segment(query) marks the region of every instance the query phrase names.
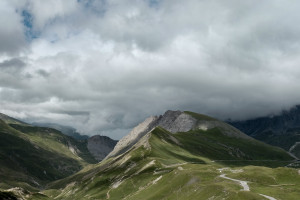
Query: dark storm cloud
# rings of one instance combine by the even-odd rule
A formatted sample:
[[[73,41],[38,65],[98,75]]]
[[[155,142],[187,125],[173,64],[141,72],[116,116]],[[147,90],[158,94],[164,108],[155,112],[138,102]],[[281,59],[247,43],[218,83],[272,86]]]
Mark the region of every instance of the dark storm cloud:
[[[41,76],[45,77],[46,78],[50,76],[50,75],[51,74],[46,71],[42,69],[40,69],[35,72]]]
[[[92,134],[99,133],[119,138],[148,116],[160,114],[169,109],[178,110],[190,110],[210,115],[222,119],[243,119],[276,113],[300,103],[299,85],[300,73],[300,27],[296,23],[300,18],[299,10],[300,6],[299,1],[268,0],[264,1],[215,0],[211,1],[188,0],[183,2],[178,0],[148,1],[115,0],[111,1],[81,1],[71,0],[33,1],[29,0],[22,4],[18,1],[1,1],[1,8],[11,17],[2,22],[5,28],[0,31],[0,41],[4,42],[0,49],[0,111],[25,120],[61,123],[72,126],[85,133]],[[29,33],[39,33],[27,41],[29,46],[23,41]],[[28,13],[26,20],[20,11],[15,13],[15,9],[24,10]],[[10,74],[3,69],[23,69]]]
[[[25,66],[26,65],[25,62],[24,62],[21,60],[17,58],[12,58],[14,59],[6,60],[0,63],[0,69],[3,68],[21,68]]]
[[[60,113],[69,115],[73,116],[76,115],[74,116],[78,115],[89,116],[90,114],[90,112],[86,111],[75,111],[69,110],[71,111],[67,111],[61,110],[63,111],[57,111],[57,113]]]

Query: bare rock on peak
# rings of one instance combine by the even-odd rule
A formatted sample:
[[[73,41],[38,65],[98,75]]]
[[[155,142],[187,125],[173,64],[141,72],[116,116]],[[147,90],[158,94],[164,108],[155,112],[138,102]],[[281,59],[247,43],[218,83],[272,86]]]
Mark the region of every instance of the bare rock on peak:
[[[183,112],[179,111],[167,111],[159,120],[157,125],[162,127],[170,132],[174,133],[179,132],[185,132],[189,131],[194,128],[197,122],[198,121],[191,116]]]
[[[204,115],[199,114],[190,112],[175,111],[167,110],[163,115],[157,116],[153,116],[148,118],[137,126],[127,135],[120,140],[115,147],[113,151],[108,154],[107,158],[117,156],[127,151],[141,139],[144,136],[153,129],[158,126],[163,128],[172,133],[183,132],[187,132],[194,129],[199,129],[206,130],[217,127],[221,128],[224,134],[234,137],[239,137],[246,138],[250,139],[251,138],[241,132],[237,129],[225,123]]]
[[[91,137],[88,140],[87,147],[90,152],[98,162],[102,160],[112,151],[115,146],[117,142],[117,141],[105,136],[96,135]]]
[[[122,154],[132,147],[138,140],[148,133],[151,129],[157,125],[157,121],[159,117],[154,116],[156,117],[151,116],[134,128],[133,129],[130,133],[122,138],[117,144],[113,151],[109,153],[107,157],[111,157]]]

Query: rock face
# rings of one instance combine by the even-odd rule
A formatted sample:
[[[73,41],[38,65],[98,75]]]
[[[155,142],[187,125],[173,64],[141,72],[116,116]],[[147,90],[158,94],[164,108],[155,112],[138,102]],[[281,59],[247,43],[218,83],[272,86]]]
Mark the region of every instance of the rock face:
[[[163,128],[172,133],[183,132],[187,132],[194,129],[199,129],[206,130],[217,127],[222,128],[224,134],[236,137],[250,138],[237,129],[223,122],[201,115],[197,116],[197,113],[191,114],[189,113],[191,112],[173,111],[168,110],[163,115],[157,116],[153,116],[148,118],[137,126],[127,135],[120,140],[117,144],[114,149],[107,157],[107,158],[120,155],[130,149],[133,145],[137,143],[137,141],[153,129],[158,126]]]
[[[96,135],[91,137],[88,140],[87,147],[90,152],[98,162],[104,159],[113,149],[117,143],[117,141],[105,136]]]

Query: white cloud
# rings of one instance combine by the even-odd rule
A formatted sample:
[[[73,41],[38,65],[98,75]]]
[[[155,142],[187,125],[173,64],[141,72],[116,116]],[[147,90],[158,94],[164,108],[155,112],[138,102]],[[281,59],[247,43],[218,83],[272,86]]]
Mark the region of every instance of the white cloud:
[[[18,65],[18,62],[8,62],[20,60],[25,65],[16,73],[0,67],[0,111],[25,120],[55,122],[73,126],[82,132],[90,134],[101,133],[118,138],[132,127],[149,115],[160,114],[169,109],[190,110],[212,115],[221,118],[249,118],[274,113],[300,103],[298,94],[300,73],[299,62],[300,44],[299,35],[300,27],[295,23],[300,16],[298,10],[300,6],[297,1],[229,1],[199,1],[195,0],[183,1],[165,0],[152,5],[149,1],[133,1],[128,0],[118,1],[54,1],[27,1],[23,3],[16,1],[1,1],[2,16],[11,16],[3,23],[5,28],[0,32],[0,41],[6,41],[7,45],[0,47],[0,66],[10,64]],[[26,47],[22,10],[27,10],[32,16],[32,30],[39,32],[38,38],[32,38]],[[8,37],[13,31],[15,40]],[[15,42],[18,37],[21,42]]]
[[[1,1],[0,4],[0,22],[1,26],[0,33],[0,56],[11,55],[16,55],[18,54],[20,50],[24,50],[24,46],[26,45],[25,38],[23,34],[22,18],[21,17],[15,10],[17,8],[15,8],[11,5],[9,1]]]

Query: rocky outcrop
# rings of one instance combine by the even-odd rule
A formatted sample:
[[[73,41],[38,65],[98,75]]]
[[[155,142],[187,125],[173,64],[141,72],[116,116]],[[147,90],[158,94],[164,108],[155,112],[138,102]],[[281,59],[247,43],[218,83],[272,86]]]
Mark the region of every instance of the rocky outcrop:
[[[111,157],[114,156],[119,155],[125,152],[129,149],[141,138],[148,133],[151,129],[157,125],[157,121],[159,118],[155,116],[154,117],[150,117],[145,120],[145,121],[141,123],[137,126],[127,135],[120,140],[115,147],[112,152],[109,153],[107,157]]]
[[[88,140],[87,147],[89,151],[97,161],[101,161],[102,160],[112,151],[115,146],[117,142],[117,141],[105,136],[96,135],[91,137]]]
[[[153,129],[158,126],[163,128],[172,133],[183,132],[187,132],[194,129],[199,129],[206,130],[217,127],[221,129],[227,135],[237,137],[250,138],[237,129],[223,122],[204,116],[203,119],[195,117],[197,114],[192,115],[188,112],[176,111],[170,111],[170,110],[159,116],[153,116],[148,118],[143,122],[136,127],[127,135],[120,140],[117,144],[114,149],[107,157],[107,158],[119,155],[125,152],[130,149],[133,145],[137,143],[138,140],[144,136]]]

